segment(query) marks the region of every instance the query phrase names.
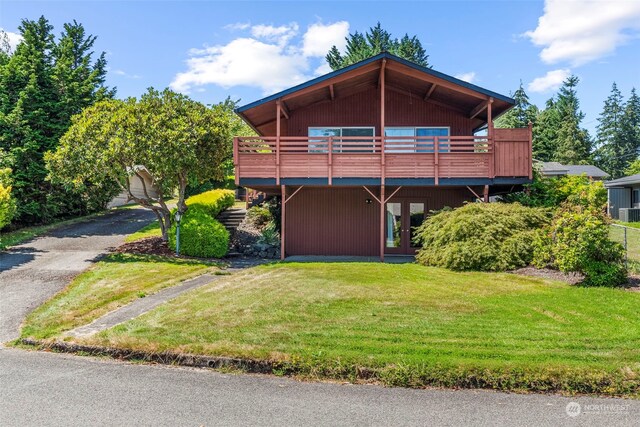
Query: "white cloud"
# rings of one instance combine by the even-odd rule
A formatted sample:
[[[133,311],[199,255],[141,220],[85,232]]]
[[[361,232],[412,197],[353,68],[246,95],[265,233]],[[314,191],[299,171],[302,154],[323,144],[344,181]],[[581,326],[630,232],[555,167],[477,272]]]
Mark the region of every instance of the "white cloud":
[[[114,69],[114,74],[128,78],[133,79],[140,79],[141,77],[140,75],[136,74],[130,74],[120,69],[116,69],[115,71]]]
[[[346,44],[345,38],[349,33],[349,23],[346,21],[340,21],[333,24],[325,25],[318,23],[311,25],[307,30],[303,37],[303,53],[307,56],[325,56],[331,47],[335,45],[338,49],[342,50]]]
[[[461,80],[465,81],[469,83],[473,83],[476,79],[477,77],[476,72],[472,71],[470,72],[456,74],[454,77]]]
[[[565,79],[570,76],[571,73],[569,69],[557,69],[559,70],[548,71],[544,76],[536,78],[528,84],[528,91],[541,93],[550,91],[558,89],[562,84]]]
[[[546,0],[543,15],[539,18],[537,28],[524,34],[537,46],[543,47],[539,57],[545,62],[550,64],[568,60],[575,67],[597,59],[616,51],[616,47],[637,36],[640,30],[640,1],[634,0],[602,1],[576,0]]]
[[[349,23],[343,21],[331,24],[312,24],[300,37],[298,24],[294,22],[287,25],[278,26],[268,25],[256,25],[244,28],[250,35],[237,38],[224,45],[190,49],[188,58],[186,62],[187,70],[177,74],[170,85],[172,89],[182,92],[188,92],[206,85],[214,84],[227,88],[240,85],[258,87],[266,94],[275,92],[302,82],[314,76],[331,71],[327,65],[321,63],[330,47],[348,34]]]
[[[298,33],[299,27],[297,23],[293,22],[288,25],[284,25],[276,27],[271,25],[256,25],[251,28],[251,34],[256,38],[261,38],[272,42],[276,42],[280,44],[285,44]]]
[[[238,22],[238,23],[229,24],[223,27],[225,29],[231,31],[241,30],[245,30],[249,28],[251,24],[247,22],[245,23]]]
[[[8,43],[9,43],[9,47],[12,52],[16,49],[17,45],[21,42],[23,38],[20,34],[4,30],[3,28],[0,28],[0,34],[3,33],[6,35]]]

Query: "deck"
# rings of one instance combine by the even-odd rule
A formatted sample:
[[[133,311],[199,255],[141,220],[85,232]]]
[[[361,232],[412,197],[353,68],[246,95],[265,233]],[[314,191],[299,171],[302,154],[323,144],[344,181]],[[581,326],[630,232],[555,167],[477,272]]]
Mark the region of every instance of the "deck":
[[[459,178],[532,178],[531,128],[493,129],[491,136],[391,137],[308,137],[292,136],[270,137],[234,137],[234,160],[236,181],[239,185],[241,179],[270,178],[278,185],[282,178],[325,178],[330,186],[336,178],[377,178],[383,183],[388,179],[433,179],[434,185],[439,185],[442,179]]]

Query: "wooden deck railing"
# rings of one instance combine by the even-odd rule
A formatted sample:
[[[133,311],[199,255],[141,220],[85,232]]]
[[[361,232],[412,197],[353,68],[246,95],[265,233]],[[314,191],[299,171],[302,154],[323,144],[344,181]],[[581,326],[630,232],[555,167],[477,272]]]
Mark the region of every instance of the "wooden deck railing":
[[[236,169],[236,178],[276,178],[277,183],[282,178],[327,178],[330,185],[333,178],[434,178],[437,185],[440,178],[484,178],[507,177],[531,177],[531,141],[530,128],[518,129],[493,129],[493,137],[481,136],[455,136],[385,137],[384,141],[379,137],[289,137],[235,137],[234,142],[234,162]]]

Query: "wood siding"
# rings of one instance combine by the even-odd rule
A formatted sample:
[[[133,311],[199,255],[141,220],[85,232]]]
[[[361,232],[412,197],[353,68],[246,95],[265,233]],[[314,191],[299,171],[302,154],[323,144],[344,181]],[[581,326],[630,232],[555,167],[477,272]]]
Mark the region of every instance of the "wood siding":
[[[309,127],[341,126],[346,127],[354,126],[375,127],[377,136],[380,136],[380,93],[374,86],[369,89],[346,97],[337,97],[334,101],[326,100],[292,112],[289,120],[283,120],[283,135],[294,136],[307,136]],[[385,113],[385,127],[408,126],[414,127],[427,126],[443,126],[450,127],[451,135],[472,135],[473,121],[460,112],[424,101],[419,94],[410,94],[391,89],[386,92]],[[275,132],[264,134],[275,135]]]
[[[380,213],[379,204],[361,187],[304,187],[287,203],[285,224],[286,245],[285,250],[287,256],[296,255],[343,255],[378,256],[380,248]],[[440,209],[446,206],[457,207],[474,197],[467,188],[451,188],[444,189],[428,187],[407,187],[401,189],[390,201],[402,200],[406,199],[417,202],[424,202],[428,211]],[[389,195],[397,187],[388,187],[386,191]],[[379,189],[370,188],[375,194],[379,194]],[[367,199],[371,200],[370,204],[365,203]]]

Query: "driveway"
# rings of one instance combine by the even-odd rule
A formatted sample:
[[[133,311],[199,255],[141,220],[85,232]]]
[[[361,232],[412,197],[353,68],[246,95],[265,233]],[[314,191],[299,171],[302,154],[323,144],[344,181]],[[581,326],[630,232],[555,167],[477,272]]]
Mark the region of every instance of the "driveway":
[[[151,211],[139,208],[118,210],[80,223],[60,228],[48,234],[15,247],[5,252],[0,252],[0,344],[19,337],[19,326],[26,315],[68,284],[73,277],[85,269],[102,254],[122,243],[126,235],[135,231],[156,218]]]

